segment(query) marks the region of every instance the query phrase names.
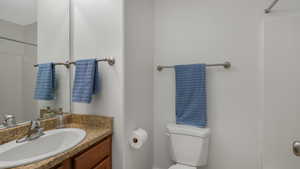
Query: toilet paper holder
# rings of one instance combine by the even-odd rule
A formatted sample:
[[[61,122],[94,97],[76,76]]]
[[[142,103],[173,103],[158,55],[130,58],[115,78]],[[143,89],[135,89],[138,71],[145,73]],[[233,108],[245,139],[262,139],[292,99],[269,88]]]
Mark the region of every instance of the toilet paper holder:
[[[131,139],[133,140],[133,143],[138,143],[138,139],[136,138]]]
[[[141,128],[137,128],[139,129],[134,130],[131,135],[129,139],[129,144],[132,148],[137,149],[143,148],[142,147],[146,142],[148,138],[148,134],[147,131]]]

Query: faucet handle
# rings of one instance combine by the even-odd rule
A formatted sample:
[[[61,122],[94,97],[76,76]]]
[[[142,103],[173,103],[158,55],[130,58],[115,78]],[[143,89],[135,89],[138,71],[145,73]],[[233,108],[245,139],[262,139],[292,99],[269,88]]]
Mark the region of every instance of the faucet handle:
[[[6,115],[6,118],[11,119],[15,119],[17,117],[14,115],[8,115],[10,114]]]
[[[3,115],[4,120],[3,121],[3,125],[7,127],[12,127],[16,126],[16,117],[13,115],[12,115],[7,114]]]
[[[39,120],[31,120],[30,123],[31,129],[40,128],[41,125]]]
[[[15,116],[13,115],[6,114],[2,114],[2,115],[5,121],[6,120],[7,120],[15,118]]]

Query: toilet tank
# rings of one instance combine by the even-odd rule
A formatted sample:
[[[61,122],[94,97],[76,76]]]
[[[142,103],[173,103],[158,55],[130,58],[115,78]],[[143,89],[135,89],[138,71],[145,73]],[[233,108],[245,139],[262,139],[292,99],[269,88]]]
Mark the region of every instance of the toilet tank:
[[[167,125],[168,134],[170,141],[170,151],[174,162],[190,166],[198,167],[207,165],[208,153],[208,149],[210,133],[210,129],[208,128],[200,128],[191,126],[171,124]]]

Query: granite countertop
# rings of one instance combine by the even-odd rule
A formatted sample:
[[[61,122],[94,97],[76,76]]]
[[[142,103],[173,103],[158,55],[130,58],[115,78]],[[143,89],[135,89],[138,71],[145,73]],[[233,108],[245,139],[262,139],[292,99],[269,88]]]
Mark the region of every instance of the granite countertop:
[[[65,123],[65,128],[78,128],[82,129],[86,131],[86,136],[84,140],[79,144],[71,149],[65,152],[41,161],[26,165],[17,167],[12,169],[50,169],[70,158],[74,156],[88,148],[98,142],[102,140],[108,136],[112,135],[112,118],[100,116],[90,115],[77,115],[74,114],[67,116],[65,120],[66,124]],[[47,121],[41,124],[48,130],[52,130],[51,126],[56,126],[52,124],[58,120],[52,119],[48,120]],[[26,125],[22,127],[27,127]],[[14,133],[20,134],[17,132]],[[50,128],[49,126],[50,123]]]

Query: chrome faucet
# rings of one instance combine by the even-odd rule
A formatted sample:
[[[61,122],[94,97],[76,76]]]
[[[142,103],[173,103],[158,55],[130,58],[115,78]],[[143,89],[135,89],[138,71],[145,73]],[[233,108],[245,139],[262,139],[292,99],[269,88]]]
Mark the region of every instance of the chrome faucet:
[[[30,129],[28,131],[27,135],[23,138],[16,141],[17,143],[21,143],[27,141],[31,141],[39,138],[44,135],[44,130],[45,129],[41,128],[40,121],[38,120],[36,121],[31,121],[30,124]]]
[[[13,115],[3,115],[4,119],[2,123],[3,126],[7,128],[10,127],[15,127],[16,125],[16,117]]]

